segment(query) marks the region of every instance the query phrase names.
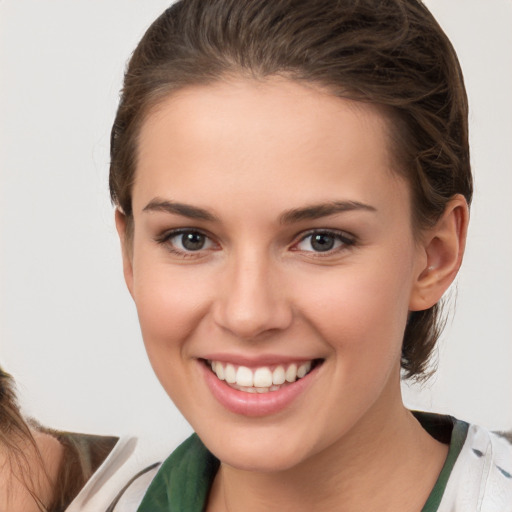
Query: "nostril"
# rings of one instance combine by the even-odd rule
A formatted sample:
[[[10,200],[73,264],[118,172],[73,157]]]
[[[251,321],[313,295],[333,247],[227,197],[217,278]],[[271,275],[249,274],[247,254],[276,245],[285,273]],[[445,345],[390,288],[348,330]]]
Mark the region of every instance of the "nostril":
[[[290,325],[292,318],[291,312],[287,311],[284,306],[279,306],[275,304],[261,304],[244,305],[238,304],[225,307],[223,310],[219,310],[215,316],[216,323],[221,327],[241,339],[254,339],[266,334],[286,329]]]
[[[281,286],[278,278],[274,279],[270,261],[267,254],[257,253],[252,246],[250,251],[240,251],[245,254],[237,253],[233,265],[225,275],[216,292],[215,305],[213,309],[215,321],[218,325],[241,339],[253,339],[268,331],[281,330],[286,328],[290,325],[292,318],[291,306],[283,291],[286,287]]]

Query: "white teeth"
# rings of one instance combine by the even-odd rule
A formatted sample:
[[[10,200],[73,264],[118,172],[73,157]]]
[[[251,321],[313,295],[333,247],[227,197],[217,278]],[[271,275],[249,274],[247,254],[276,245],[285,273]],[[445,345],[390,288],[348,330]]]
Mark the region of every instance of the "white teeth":
[[[266,388],[270,387],[273,383],[273,375],[269,368],[265,367],[259,368],[254,372],[254,386],[260,388]]]
[[[233,365],[231,364],[227,364],[224,370],[224,374],[226,382],[233,384],[236,382],[236,371]],[[222,365],[220,362],[217,366],[217,367]]]
[[[252,371],[248,368],[240,365],[236,373],[236,384],[240,386],[249,387],[253,387],[253,375]]]
[[[287,369],[285,375],[286,381],[289,382],[295,382],[297,377],[297,367],[295,364],[291,364]]]
[[[232,386],[233,388],[244,392],[251,393],[257,393],[257,388],[253,387],[239,386],[235,384],[235,385]]]
[[[283,366],[279,366],[273,371],[272,376],[272,383],[275,385],[280,385],[284,383],[286,379],[286,376],[285,371]]]
[[[260,367],[254,370],[244,366],[235,367],[234,365],[229,363],[225,364],[219,361],[208,361],[213,371],[220,380],[224,380],[233,387],[242,391],[253,393],[266,393],[270,391],[277,391],[284,383],[292,383],[299,379],[303,378],[311,369],[312,365],[311,361],[298,365],[293,363],[286,367],[282,365],[277,366],[273,371],[268,367]]]
[[[224,380],[225,378],[224,369],[221,363],[216,363],[214,368],[213,366],[212,368],[215,373],[220,380]]]
[[[298,378],[302,378],[310,371],[311,367],[311,362],[310,362],[300,365],[297,371],[297,376]]]

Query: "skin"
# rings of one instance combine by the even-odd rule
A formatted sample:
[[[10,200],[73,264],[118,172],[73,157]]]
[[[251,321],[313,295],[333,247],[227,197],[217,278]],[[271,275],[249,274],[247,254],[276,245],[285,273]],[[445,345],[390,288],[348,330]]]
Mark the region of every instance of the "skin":
[[[55,485],[64,454],[64,449],[57,439],[48,434],[30,429],[39,452],[39,456],[33,446],[27,441],[25,446],[20,448],[23,452],[26,459],[22,469],[18,466],[16,461],[5,447],[0,447],[0,466],[2,477],[0,481],[0,510],[7,510],[11,512],[39,512],[40,510],[30,491],[44,504],[53,502]]]
[[[402,403],[400,391],[400,347],[409,312],[430,307],[437,302],[455,276],[462,260],[467,221],[467,207],[463,197],[454,197],[436,226],[417,237],[412,228],[409,187],[393,170],[388,137],[389,123],[379,108],[338,98],[317,87],[271,77],[263,81],[233,79],[206,86],[189,87],[167,98],[148,117],[140,133],[137,173],[133,190],[133,239],[125,238],[126,220],[119,210],[115,216],[123,247],[125,279],[135,302],[148,355],[163,387],[208,447],[222,462],[209,499],[208,511],[317,510],[420,510],[434,485],[448,450],[428,435]],[[215,400],[205,382],[203,361],[211,353],[257,358],[261,356],[324,360],[304,392],[287,409],[255,419],[230,412]],[[348,201],[366,206],[310,218],[291,218],[293,210]],[[201,251],[186,251],[172,230],[190,228],[208,235]],[[310,230],[335,232],[335,247],[320,255],[311,244]],[[184,204],[205,210],[210,218],[190,218],[189,211],[147,207],[161,202]]]

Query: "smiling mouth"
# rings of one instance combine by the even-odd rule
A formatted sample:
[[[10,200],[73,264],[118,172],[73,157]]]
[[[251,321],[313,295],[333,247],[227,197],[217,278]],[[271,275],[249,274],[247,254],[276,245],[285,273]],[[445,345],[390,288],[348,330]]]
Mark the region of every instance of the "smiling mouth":
[[[223,381],[232,388],[241,391],[249,393],[268,393],[277,391],[303,378],[318,366],[323,363],[323,359],[313,359],[313,360],[297,363],[284,364],[273,366],[264,366],[253,368],[245,367],[219,361],[204,360],[206,365],[219,380]]]

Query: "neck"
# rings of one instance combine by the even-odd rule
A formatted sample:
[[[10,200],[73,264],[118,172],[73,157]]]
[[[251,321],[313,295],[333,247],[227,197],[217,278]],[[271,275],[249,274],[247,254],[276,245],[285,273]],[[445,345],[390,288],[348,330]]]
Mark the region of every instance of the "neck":
[[[433,439],[422,427],[410,412],[404,408],[400,400],[393,410],[373,411],[365,416],[352,431],[334,446],[306,460],[294,468],[282,472],[262,473],[243,471],[225,465],[221,466],[213,486],[208,507],[209,512],[226,512],[241,510],[246,512],[277,511],[292,511],[297,512],[314,510],[318,512],[337,510],[348,512],[364,510],[379,510],[383,512],[401,510],[420,512],[437,480],[447,455],[448,447]]]
[[[63,455],[63,447],[54,437],[48,434],[30,429],[36,446],[28,440],[23,440],[23,446],[19,446],[14,449],[0,447],[0,466],[2,470],[2,477],[0,483],[0,510],[8,510],[12,512],[37,512],[41,510],[38,503],[48,507],[54,500],[58,473]]]

